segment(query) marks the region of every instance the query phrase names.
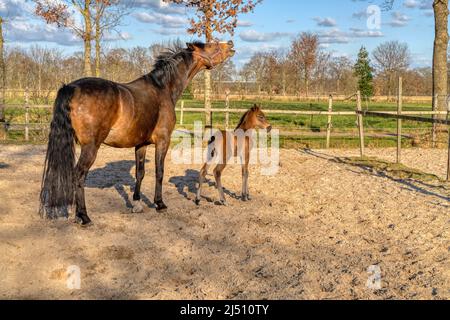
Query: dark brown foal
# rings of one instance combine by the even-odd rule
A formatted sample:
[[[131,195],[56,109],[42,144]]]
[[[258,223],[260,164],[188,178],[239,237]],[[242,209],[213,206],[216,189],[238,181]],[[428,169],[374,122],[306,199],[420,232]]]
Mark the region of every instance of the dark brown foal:
[[[186,48],[177,47],[159,56],[152,72],[132,82],[124,84],[96,78],[81,79],[64,86],[59,90],[54,107],[40,198],[40,212],[42,216],[51,219],[68,217],[68,209],[74,202],[76,206],[76,218],[83,226],[90,223],[85,204],[84,187],[86,176],[96,157],[100,145],[104,144],[117,148],[135,148],[136,160],[136,186],[133,197],[135,203],[133,212],[142,212],[140,189],[145,170],[144,166],[147,146],[155,143],[156,176],[155,195],[154,201],[158,211],[167,209],[162,196],[162,185],[164,173],[164,163],[176,121],[175,105],[192,78],[201,70],[210,69],[222,63],[234,54],[232,41],[225,43],[189,43]],[[81,154],[75,166],[75,140],[81,145]]]
[[[239,157],[242,165],[242,201],[251,201],[248,184],[249,170],[250,152],[252,148],[252,141],[250,137],[251,130],[258,129],[266,129],[269,133],[272,128],[265,115],[262,111],[260,106],[256,105],[243,115],[237,127],[233,132],[221,131],[219,137],[216,136],[211,139],[208,146],[208,160],[201,169],[199,176],[199,185],[195,202],[199,206],[201,199],[202,186],[208,173],[209,168],[215,160],[219,161],[213,172],[220,199],[221,205],[227,205],[221,180],[222,174],[232,156]]]

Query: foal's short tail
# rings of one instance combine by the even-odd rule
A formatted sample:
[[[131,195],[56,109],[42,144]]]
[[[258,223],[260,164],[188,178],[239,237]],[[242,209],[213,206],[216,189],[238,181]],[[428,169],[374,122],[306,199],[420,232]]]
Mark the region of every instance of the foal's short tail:
[[[60,217],[67,218],[69,213],[68,210],[74,201],[74,181],[75,151],[74,130],[72,126],[70,115],[70,102],[74,94],[75,87],[64,85],[58,92],[54,106],[53,117],[51,124],[47,151],[46,156],[40,196],[40,207],[39,212],[42,218],[55,219]]]

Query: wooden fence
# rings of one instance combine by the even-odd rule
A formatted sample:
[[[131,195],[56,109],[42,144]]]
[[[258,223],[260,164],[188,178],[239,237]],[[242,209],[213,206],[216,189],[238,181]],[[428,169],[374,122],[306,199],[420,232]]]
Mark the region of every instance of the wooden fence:
[[[361,105],[361,96],[359,91],[357,94],[357,109],[356,111],[358,120],[357,123],[359,129],[360,151],[361,158],[365,156],[365,151],[363,117],[365,116],[397,119],[397,152],[396,157],[397,163],[401,163],[402,139],[402,120],[408,120],[418,122],[433,123],[432,136],[432,142],[434,147],[436,144],[436,125],[439,124],[448,126],[448,150],[447,173],[447,181],[450,181],[450,99],[447,99],[448,107],[446,112],[437,112],[435,111],[418,114],[413,114],[410,112],[403,112],[402,86],[402,78],[399,78],[397,101],[397,112],[395,113],[368,111],[363,111]],[[433,118],[418,117],[417,115],[432,115]],[[446,119],[440,119],[435,117],[438,115],[446,115]],[[438,97],[435,97],[436,102]]]
[[[271,114],[300,116],[327,116],[326,148],[330,148],[332,129],[332,118],[335,116],[355,116],[357,120],[357,124],[359,135],[361,157],[365,157],[365,138],[363,117],[379,117],[397,119],[397,162],[401,163],[402,120],[408,120],[435,124],[450,125],[449,115],[450,113],[450,100],[448,111],[403,111],[402,81],[400,78],[397,100],[397,111],[366,111],[362,110],[362,101],[360,91],[346,99],[356,96],[356,111],[333,111],[333,95],[328,96],[328,111],[309,111],[287,110],[263,110],[267,114]],[[228,129],[230,125],[230,114],[234,113],[243,114],[249,109],[230,109],[230,98],[228,94],[225,98],[225,108],[206,109],[204,108],[186,108],[184,101],[181,101],[180,107],[175,110],[180,113],[179,125],[184,125],[184,116],[186,112],[197,113],[210,113],[211,123],[205,127],[212,128],[213,113],[225,113],[225,127]],[[23,128],[25,132],[25,140],[29,141],[29,132],[31,128],[38,130],[42,130],[42,125],[29,123],[29,111],[30,107],[28,94],[24,97],[26,101],[25,105],[8,105],[8,107],[25,107],[25,124],[9,124],[7,128],[16,129]],[[448,157],[447,172],[447,180],[450,181],[450,127],[449,129]],[[53,108],[49,105],[33,105],[32,108]],[[436,132],[435,134],[436,127],[433,126],[432,142],[435,146]],[[435,117],[438,116],[447,116],[447,119],[439,119]],[[433,116],[433,118],[420,117],[420,116]]]

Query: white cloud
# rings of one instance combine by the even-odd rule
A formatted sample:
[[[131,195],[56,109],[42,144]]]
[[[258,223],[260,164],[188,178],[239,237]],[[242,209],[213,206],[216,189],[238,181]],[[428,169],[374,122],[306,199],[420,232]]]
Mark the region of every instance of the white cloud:
[[[350,43],[352,39],[359,38],[376,38],[385,36],[381,31],[360,29],[356,28],[350,28],[349,31],[343,31],[338,28],[334,28],[325,31],[321,31],[318,33],[321,44],[343,44]]]
[[[392,27],[402,27],[406,26],[411,19],[406,15],[399,12],[393,12],[392,15],[392,19],[388,24]]]
[[[239,36],[240,36],[241,40],[248,42],[268,42],[272,41],[277,40],[284,37],[288,37],[292,35],[291,33],[283,32],[271,32],[267,33],[255,31],[257,30],[252,30],[254,29],[242,32]]]
[[[25,0],[0,0],[0,14],[3,18],[10,19],[14,19],[14,18],[23,16],[34,11],[30,3]]]
[[[44,24],[38,24],[27,21],[23,19],[17,19],[12,21],[8,24],[8,28],[6,36],[9,42],[25,43],[34,42],[50,42],[65,46],[70,46],[79,45],[81,41],[66,29],[57,28],[56,26]]]
[[[188,20],[184,17],[152,12],[149,13],[145,12],[134,13],[134,17],[139,21],[145,23],[151,23],[156,24],[163,27],[170,28],[175,28],[188,25]]]
[[[416,0],[406,0],[403,2],[403,6],[407,8],[412,9],[416,8],[421,4]]]
[[[319,26],[324,27],[335,27],[337,24],[335,20],[331,18],[328,17],[324,18],[317,17],[313,19],[317,22],[318,27]]]
[[[182,15],[186,13],[186,9],[184,5],[171,4],[166,2],[162,0],[121,0],[135,8],[150,9],[155,12],[166,14],[173,14]]]
[[[240,27],[252,27],[253,25],[254,24],[250,21],[240,20],[237,22],[237,26]]]

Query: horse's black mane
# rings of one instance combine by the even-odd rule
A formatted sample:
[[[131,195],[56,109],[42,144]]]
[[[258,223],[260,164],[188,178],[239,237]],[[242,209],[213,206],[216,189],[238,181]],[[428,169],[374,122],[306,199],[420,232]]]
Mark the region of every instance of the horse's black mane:
[[[182,62],[189,66],[192,62],[192,52],[189,48],[185,48],[179,43],[175,43],[169,48],[167,48],[161,53],[157,57],[152,71],[143,78],[150,81],[159,88],[164,89],[174,77],[178,76],[178,65]],[[200,48],[204,48],[205,44],[199,42],[195,42],[192,44]]]

